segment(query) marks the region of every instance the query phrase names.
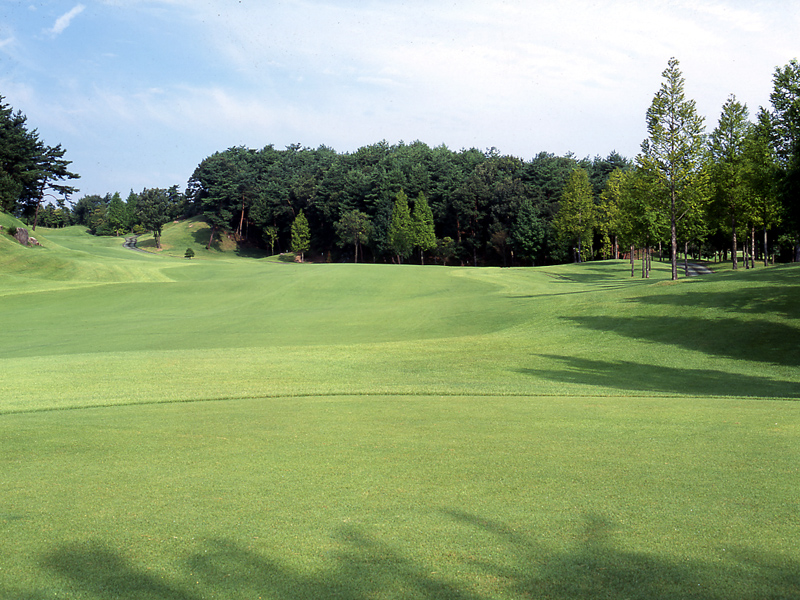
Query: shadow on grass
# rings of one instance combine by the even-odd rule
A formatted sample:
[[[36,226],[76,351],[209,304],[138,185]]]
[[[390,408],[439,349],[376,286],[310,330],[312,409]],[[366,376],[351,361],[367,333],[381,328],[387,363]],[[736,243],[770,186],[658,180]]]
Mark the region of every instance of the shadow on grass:
[[[193,229],[191,233],[193,239],[195,243],[204,247],[208,246],[209,239],[211,232],[211,228],[204,228],[200,229]],[[211,245],[211,249],[221,252],[222,250],[219,234],[217,234]]]
[[[83,593],[102,599],[137,600],[199,600],[200,596],[194,594],[177,583],[164,582],[155,574],[151,574],[134,566],[118,552],[101,543],[95,542],[64,545],[45,557],[42,562],[44,566],[70,581]]]
[[[761,286],[727,292],[714,292],[704,291],[697,293],[673,294],[663,294],[637,298],[634,302],[650,305],[666,305],[680,307],[703,308],[715,308],[737,313],[756,315],[772,314],[788,319],[800,319],[800,285],[787,284]]]
[[[540,355],[557,362],[559,366],[551,369],[518,368],[517,372],[556,382],[593,386],[646,393],[662,393],[682,395],[785,398],[793,399],[800,398],[800,386],[795,382],[777,380],[767,377],[751,376],[715,370],[675,368],[627,361],[604,361],[554,355]]]
[[[706,561],[692,560],[677,560],[643,552],[635,552],[619,548],[615,538],[620,534],[616,525],[602,516],[590,514],[585,519],[583,530],[571,549],[554,553],[543,553],[540,546],[501,523],[456,510],[447,513],[450,517],[475,529],[490,533],[516,557],[514,569],[499,569],[493,564],[481,563],[481,568],[508,582],[508,596],[518,598],[546,598],[558,600],[594,600],[621,598],[641,600],[665,599],[745,600],[766,598],[787,600],[800,597],[800,565],[783,557],[755,553],[744,548],[727,548],[725,558],[711,557]]]
[[[790,366],[800,366],[800,328],[764,319],[728,317],[707,319],[699,317],[661,316],[638,316],[628,317],[593,316],[589,317],[565,317],[564,319],[586,328],[598,331],[611,332],[635,339],[670,345],[685,349],[728,358]]]
[[[445,510],[442,514],[463,529],[462,536],[488,536],[493,552],[481,548],[462,556],[460,565],[448,565],[454,575],[440,574],[439,564],[413,561],[389,544],[376,540],[357,527],[344,527],[335,533],[337,549],[322,560],[326,567],[294,567],[291,563],[294,548],[274,549],[280,559],[270,558],[238,543],[223,539],[212,540],[188,558],[179,577],[183,582],[171,582],[134,566],[119,553],[101,544],[65,545],[44,558],[45,566],[67,580],[66,587],[78,595],[101,599],[192,600],[202,597],[237,598],[274,598],[280,600],[336,598],[347,600],[365,600],[369,598],[403,598],[477,600],[499,597],[514,598],[549,598],[557,600],[596,600],[612,598],[738,600],[796,598],[800,592],[800,564],[786,558],[735,547],[705,560],[681,559],[622,549],[616,538],[621,535],[618,526],[599,515],[588,515],[579,534],[565,550],[549,551],[529,533],[518,532],[503,523],[458,510]],[[29,600],[37,600],[45,595],[23,592],[13,597]],[[497,560],[486,559],[496,553]]]

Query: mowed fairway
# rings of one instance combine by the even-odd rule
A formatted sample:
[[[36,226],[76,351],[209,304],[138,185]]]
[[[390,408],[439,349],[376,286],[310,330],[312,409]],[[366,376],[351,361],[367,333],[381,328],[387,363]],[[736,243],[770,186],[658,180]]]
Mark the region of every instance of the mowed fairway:
[[[657,264],[651,280],[632,279],[626,262],[610,262],[531,269],[481,269],[380,265],[299,264],[202,252],[193,261],[124,250],[119,240],[93,238],[76,229],[41,231],[44,248],[24,249],[1,237],[0,241],[0,599],[399,598],[578,598],[799,598],[800,589],[800,268],[780,266],[669,283],[666,265]]]

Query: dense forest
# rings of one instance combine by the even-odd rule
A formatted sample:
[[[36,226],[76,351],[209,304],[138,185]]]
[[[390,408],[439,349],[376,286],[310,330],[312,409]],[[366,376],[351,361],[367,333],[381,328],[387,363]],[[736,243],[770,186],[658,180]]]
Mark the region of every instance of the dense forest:
[[[69,207],[64,201],[74,189],[58,182],[72,177],[60,148],[47,148],[25,129],[25,118],[0,102],[0,200],[3,208],[35,224],[55,227],[80,223],[99,236],[153,230],[157,244],[162,226],[173,219],[202,215],[211,226],[210,247],[225,234],[241,245],[260,246],[272,252],[289,251],[312,255],[316,260],[439,263],[469,265],[526,265],[620,257],[669,256],[675,277],[678,252],[711,259],[732,257],[735,266],[753,267],[756,260],[800,260],[800,65],[795,59],[774,71],[771,108],[761,108],[752,121],[747,107],[731,96],[722,108],[717,127],[708,133],[693,101],[686,98],[678,60],[671,59],[646,117],[648,136],[632,160],[613,152],[606,157],[585,158],[541,152],[528,160],[490,150],[433,148],[421,142],[390,144],[386,140],[342,154],[329,147],[230,148],[203,159],[189,179],[184,193],[176,186],[131,192],[124,201],[118,193],[83,197]],[[29,166],[19,166],[21,153],[12,150],[28,135]],[[42,202],[50,190],[63,196],[54,203]]]

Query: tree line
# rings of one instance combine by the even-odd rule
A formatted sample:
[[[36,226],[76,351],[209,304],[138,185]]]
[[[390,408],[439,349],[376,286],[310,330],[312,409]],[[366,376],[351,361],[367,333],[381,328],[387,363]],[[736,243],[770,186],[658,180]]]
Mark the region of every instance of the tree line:
[[[6,209],[49,226],[82,224],[98,235],[117,235],[129,231],[154,231],[158,245],[162,225],[175,218],[202,215],[211,226],[209,248],[224,234],[244,245],[259,245],[273,252],[292,251],[331,260],[463,264],[527,265],[621,257],[643,257],[643,276],[647,276],[652,254],[668,255],[676,278],[679,251],[701,257],[732,257],[735,266],[753,266],[756,260],[800,260],[800,66],[796,60],[775,69],[770,108],[760,108],[752,122],[747,108],[732,95],[722,108],[718,126],[708,134],[692,99],[687,99],[678,60],[669,60],[662,83],[645,115],[648,134],[634,160],[616,154],[591,159],[541,152],[529,160],[490,150],[435,148],[421,142],[390,144],[386,140],[342,154],[327,146],[250,149],[236,146],[202,159],[188,181],[185,194],[176,187],[131,192],[124,202],[118,194],[83,197],[70,207],[58,203],[39,208],[44,188],[59,185],[53,172],[16,189],[8,184],[8,161],[0,162],[0,193]],[[5,111],[4,122],[15,115]]]

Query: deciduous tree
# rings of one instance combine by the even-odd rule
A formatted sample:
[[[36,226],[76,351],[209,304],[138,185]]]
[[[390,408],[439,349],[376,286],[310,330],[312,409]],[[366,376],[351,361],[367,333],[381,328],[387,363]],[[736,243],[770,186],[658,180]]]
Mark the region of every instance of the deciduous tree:
[[[660,190],[659,198],[662,209],[669,217],[670,227],[670,248],[672,279],[677,279],[677,243],[678,223],[689,215],[697,213],[698,204],[706,200],[698,191],[703,188],[705,149],[705,140],[703,118],[697,114],[694,100],[686,99],[684,87],[685,82],[677,59],[673,58],[668,61],[668,67],[662,74],[664,79],[647,112],[647,122],[648,138],[644,140],[637,161],[640,168],[648,172]]]
[[[714,212],[725,219],[731,226],[732,244],[733,268],[738,269],[737,227],[741,224],[747,224],[750,220],[749,188],[745,180],[745,142],[752,125],[749,121],[747,107],[736,100],[735,96],[731,95],[723,106],[718,125],[709,137],[710,165],[710,174]]]
[[[553,221],[553,226],[559,240],[563,243],[574,244],[573,253],[575,262],[581,262],[586,258],[584,249],[591,244],[595,222],[595,212],[593,202],[592,189],[586,169],[578,168],[571,173],[562,192],[560,205]]]
[[[373,230],[371,219],[368,215],[358,210],[353,210],[345,213],[335,225],[336,232],[340,239],[342,244],[352,244],[354,248],[354,262],[358,264],[358,257],[361,244],[368,244]],[[363,249],[362,251],[362,261],[363,259]]]

